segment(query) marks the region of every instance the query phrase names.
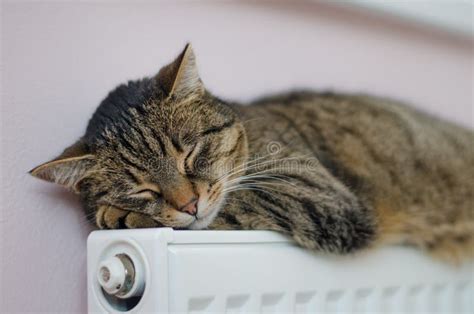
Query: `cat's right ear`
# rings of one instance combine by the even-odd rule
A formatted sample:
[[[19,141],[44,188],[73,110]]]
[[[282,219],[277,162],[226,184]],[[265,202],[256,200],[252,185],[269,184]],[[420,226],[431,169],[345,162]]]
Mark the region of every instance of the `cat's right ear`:
[[[184,98],[187,96],[194,94],[202,94],[204,91],[204,86],[199,76],[195,56],[191,45],[188,43],[178,57],[171,63],[161,69],[155,77],[155,79],[160,87],[165,92],[167,96],[173,96],[177,98]]]
[[[32,169],[29,173],[35,177],[51,182],[59,184],[76,193],[78,193],[77,184],[81,179],[85,177],[88,171],[92,168],[95,163],[95,156],[89,152],[86,146],[82,140],[80,140],[73,145],[69,147],[58,157],[48,162],[42,164]]]

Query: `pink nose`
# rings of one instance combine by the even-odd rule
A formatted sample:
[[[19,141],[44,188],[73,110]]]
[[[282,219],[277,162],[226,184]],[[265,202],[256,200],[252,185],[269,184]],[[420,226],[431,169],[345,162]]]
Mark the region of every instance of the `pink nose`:
[[[195,198],[192,199],[192,200],[185,205],[177,209],[180,211],[185,212],[191,215],[196,215],[198,210],[197,208],[197,204],[198,200]]]

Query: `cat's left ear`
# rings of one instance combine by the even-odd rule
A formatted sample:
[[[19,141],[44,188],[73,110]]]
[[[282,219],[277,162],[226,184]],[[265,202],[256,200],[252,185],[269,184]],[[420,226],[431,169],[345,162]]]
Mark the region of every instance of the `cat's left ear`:
[[[31,170],[29,173],[35,177],[51,182],[59,184],[78,194],[77,183],[86,176],[87,172],[92,168],[95,163],[95,157],[93,154],[89,153],[85,144],[81,139],[73,145],[67,148],[61,155],[54,159],[38,166]]]
[[[188,43],[178,57],[171,63],[161,69],[155,78],[160,87],[164,90],[167,96],[174,96],[178,98],[183,98],[192,94],[202,94],[204,91],[204,86],[199,76],[194,53],[190,44]]]

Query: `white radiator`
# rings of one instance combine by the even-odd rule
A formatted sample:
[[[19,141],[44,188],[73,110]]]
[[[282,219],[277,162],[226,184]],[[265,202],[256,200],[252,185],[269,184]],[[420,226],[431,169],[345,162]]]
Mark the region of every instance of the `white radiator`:
[[[276,233],[264,231],[174,231],[170,228],[96,231],[88,237],[88,307],[90,313],[243,313],[396,313],[474,313],[474,264],[457,267],[449,266],[434,260],[415,250],[401,247],[388,247],[350,257],[338,257],[312,253],[295,246],[292,241]],[[107,294],[101,284],[109,291],[122,297]]]

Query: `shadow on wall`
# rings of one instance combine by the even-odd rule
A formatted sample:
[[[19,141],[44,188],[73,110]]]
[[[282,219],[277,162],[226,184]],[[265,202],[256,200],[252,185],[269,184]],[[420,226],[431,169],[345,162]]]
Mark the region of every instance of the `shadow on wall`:
[[[387,37],[402,37],[406,39],[431,41],[435,41],[444,45],[448,44],[461,46],[467,49],[471,49],[474,42],[474,38],[465,33],[457,32],[445,28],[432,26],[421,20],[409,19],[387,13],[383,13],[363,7],[355,6],[349,2],[328,2],[320,1],[316,3],[312,1],[298,1],[294,2],[282,1],[272,1],[270,6],[267,2],[239,1],[243,6],[247,6],[251,9],[256,9],[268,11],[286,15],[291,14],[299,15],[303,19],[314,20],[316,14],[321,18],[333,21],[339,21],[344,20],[342,24],[357,28],[366,29],[369,27],[383,31]],[[348,36],[352,29],[348,30]]]

